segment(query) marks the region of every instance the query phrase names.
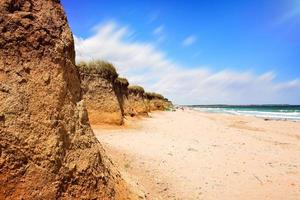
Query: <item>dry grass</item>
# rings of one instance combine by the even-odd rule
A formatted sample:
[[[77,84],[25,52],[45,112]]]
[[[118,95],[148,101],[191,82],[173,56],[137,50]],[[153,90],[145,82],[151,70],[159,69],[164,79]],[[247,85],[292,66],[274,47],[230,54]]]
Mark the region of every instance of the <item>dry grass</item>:
[[[127,87],[129,84],[128,80],[126,78],[118,77],[117,79],[116,77],[115,83],[120,85],[123,86]]]
[[[100,60],[95,60],[93,61],[85,62],[83,61],[77,64],[78,67],[80,71],[87,73],[94,74],[100,74],[106,77],[118,78],[118,73],[116,72],[116,68],[110,63],[106,61]]]
[[[157,93],[151,92],[146,92],[145,94],[146,98],[151,100],[152,99],[163,99],[164,101],[165,97],[164,99],[163,95]]]
[[[128,85],[128,90],[135,93],[142,93],[142,95],[145,91],[143,87],[135,85],[130,85],[129,87]]]

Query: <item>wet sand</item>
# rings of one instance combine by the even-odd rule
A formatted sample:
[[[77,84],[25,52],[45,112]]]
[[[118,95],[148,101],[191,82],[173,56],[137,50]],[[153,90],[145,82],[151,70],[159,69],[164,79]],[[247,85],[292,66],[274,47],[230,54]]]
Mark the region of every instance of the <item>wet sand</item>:
[[[264,120],[252,117],[237,116],[222,114],[202,113],[190,110],[171,112],[159,112],[152,114],[150,118],[144,118],[139,120],[129,121],[127,126],[120,128],[106,128],[94,127],[94,131],[111,158],[118,166],[123,176],[132,186],[140,189],[145,193],[147,199],[199,199],[230,200],[234,199],[251,200],[255,199],[290,200],[300,199],[300,122]]]

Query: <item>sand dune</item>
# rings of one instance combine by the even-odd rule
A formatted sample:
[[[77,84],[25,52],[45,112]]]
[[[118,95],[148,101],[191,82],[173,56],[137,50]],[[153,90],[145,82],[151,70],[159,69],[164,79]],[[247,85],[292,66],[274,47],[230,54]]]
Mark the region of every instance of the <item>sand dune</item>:
[[[146,118],[142,120],[131,122],[131,128],[113,129],[105,130],[94,127],[94,131],[103,144],[107,152],[118,166],[125,179],[145,192],[147,199],[221,199],[225,200],[240,199],[246,200],[261,199],[280,199],[291,200],[300,199],[300,123],[284,121],[266,121],[252,117],[245,117],[220,114],[210,114],[187,110],[188,111],[163,112],[152,114],[152,118]]]

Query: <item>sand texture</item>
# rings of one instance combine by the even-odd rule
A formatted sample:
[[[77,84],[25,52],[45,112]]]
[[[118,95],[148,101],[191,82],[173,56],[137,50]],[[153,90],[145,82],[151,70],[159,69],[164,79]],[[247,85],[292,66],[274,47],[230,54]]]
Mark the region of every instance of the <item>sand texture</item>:
[[[131,128],[114,129],[104,130],[94,127],[97,138],[102,141],[105,149],[112,159],[119,167],[123,176],[129,182],[144,191],[148,199],[215,199],[230,200],[234,199],[251,200],[255,199],[290,200],[300,199],[300,123],[284,121],[266,121],[262,119],[221,114],[202,113],[189,110],[172,112],[160,112],[152,114],[152,117],[137,121],[131,122]]]

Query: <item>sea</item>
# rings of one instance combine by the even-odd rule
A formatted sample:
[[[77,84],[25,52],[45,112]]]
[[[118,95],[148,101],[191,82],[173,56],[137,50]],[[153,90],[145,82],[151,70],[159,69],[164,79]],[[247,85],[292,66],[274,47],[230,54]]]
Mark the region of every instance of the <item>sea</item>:
[[[253,116],[266,119],[288,120],[293,121],[300,121],[300,105],[194,105],[190,106],[187,106],[195,110],[213,113],[224,113],[236,115]]]

